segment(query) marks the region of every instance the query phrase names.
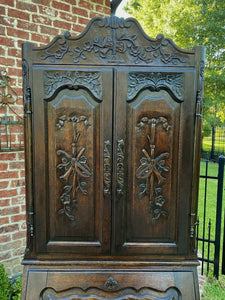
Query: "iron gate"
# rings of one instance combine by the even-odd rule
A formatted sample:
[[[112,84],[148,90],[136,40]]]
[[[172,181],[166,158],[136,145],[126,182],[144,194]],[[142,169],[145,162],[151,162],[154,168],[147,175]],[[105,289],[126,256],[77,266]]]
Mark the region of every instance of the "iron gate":
[[[205,160],[205,173],[203,176],[201,173],[200,178],[205,179],[204,186],[204,199],[202,225],[200,222],[198,217],[196,232],[196,236],[198,253],[198,258],[201,263],[201,274],[203,274],[206,264],[207,274],[209,271],[209,265],[212,264],[214,265],[213,272],[214,276],[218,279],[219,275],[220,259],[221,240],[222,208],[223,193],[224,171],[224,167],[225,157],[220,155],[218,166],[218,176],[210,176],[208,170],[209,160]],[[212,223],[210,218],[207,225],[206,223],[207,201],[207,195],[208,181],[210,180],[217,181],[217,196],[215,193],[216,209],[216,213],[215,234],[213,237],[211,231]],[[225,241],[223,241],[223,253],[222,274],[225,274]],[[202,227],[202,233],[199,232]],[[212,247],[214,247],[213,251],[211,252]]]

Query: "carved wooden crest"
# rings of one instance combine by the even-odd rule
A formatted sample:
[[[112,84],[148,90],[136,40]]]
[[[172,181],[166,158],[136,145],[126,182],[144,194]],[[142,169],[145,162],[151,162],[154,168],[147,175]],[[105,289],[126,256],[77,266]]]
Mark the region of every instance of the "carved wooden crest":
[[[71,64],[88,64],[94,59],[97,64],[123,64],[146,65],[166,65],[171,66],[175,65],[186,66],[194,65],[194,51],[183,50],[176,46],[172,40],[166,38],[161,34],[154,39],[150,38],[146,35],[137,21],[132,18],[125,19],[113,16],[103,18],[97,17],[91,20],[86,29],[83,33],[76,37],[72,37],[70,33],[66,32],[62,35],[56,36],[51,43],[44,47],[32,49],[37,52],[38,61],[44,63],[58,63],[63,60]]]

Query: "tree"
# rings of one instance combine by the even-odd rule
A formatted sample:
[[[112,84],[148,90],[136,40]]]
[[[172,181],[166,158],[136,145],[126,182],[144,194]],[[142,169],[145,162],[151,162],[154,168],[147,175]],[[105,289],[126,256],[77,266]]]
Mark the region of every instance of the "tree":
[[[196,45],[201,45],[206,46],[206,54],[205,86],[203,112],[204,120],[204,128],[211,127],[213,132],[215,132],[215,127],[219,125],[225,124],[225,93],[224,91],[225,83],[225,0],[166,0],[162,1],[154,0],[130,0],[125,9],[128,13],[137,18],[148,35],[152,37],[156,37],[158,33],[162,33],[167,37],[173,39],[176,44],[182,48],[192,48]]]

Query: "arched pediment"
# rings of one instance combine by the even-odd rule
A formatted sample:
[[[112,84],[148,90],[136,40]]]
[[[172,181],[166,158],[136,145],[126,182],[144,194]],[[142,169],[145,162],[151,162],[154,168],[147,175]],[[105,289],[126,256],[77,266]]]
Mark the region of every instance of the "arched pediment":
[[[154,39],[147,36],[137,21],[132,18],[124,19],[113,16],[104,18],[96,17],[90,21],[83,33],[74,38],[68,31],[62,35],[56,36],[48,46],[32,48],[39,63],[54,63],[83,64],[85,65],[93,63],[99,65],[121,65],[125,64],[136,65],[163,66],[194,66],[194,51],[184,50],[175,45],[171,39],[167,38],[160,34]]]

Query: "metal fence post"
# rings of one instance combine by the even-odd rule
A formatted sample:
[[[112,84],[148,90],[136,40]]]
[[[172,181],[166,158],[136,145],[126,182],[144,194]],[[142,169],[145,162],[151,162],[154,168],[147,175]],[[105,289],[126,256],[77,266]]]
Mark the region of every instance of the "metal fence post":
[[[220,248],[221,230],[221,226],[222,206],[223,189],[224,173],[224,167],[225,157],[220,155],[219,160],[218,179],[217,198],[217,202],[216,219],[216,223],[215,240],[215,244],[214,263],[214,275],[218,280],[219,274],[219,266]]]

